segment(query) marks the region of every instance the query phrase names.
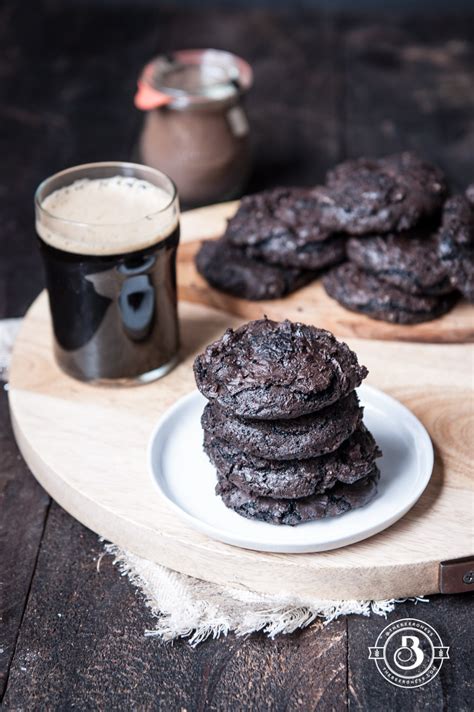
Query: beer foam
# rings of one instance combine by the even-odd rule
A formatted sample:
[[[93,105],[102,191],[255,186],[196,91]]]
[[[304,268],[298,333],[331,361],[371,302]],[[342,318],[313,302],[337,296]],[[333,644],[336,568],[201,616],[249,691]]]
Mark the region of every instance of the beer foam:
[[[172,197],[163,189],[145,180],[118,175],[110,178],[98,179],[81,179],[51,193],[41,203],[42,210],[37,211],[36,226],[39,235],[48,244],[63,251],[91,255],[110,255],[130,252],[146,248],[164,239],[176,228],[178,221],[177,201],[172,205]]]

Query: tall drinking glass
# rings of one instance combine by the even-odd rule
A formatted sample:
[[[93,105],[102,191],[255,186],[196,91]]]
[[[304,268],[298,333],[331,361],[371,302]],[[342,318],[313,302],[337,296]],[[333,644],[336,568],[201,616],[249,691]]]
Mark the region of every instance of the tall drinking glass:
[[[179,206],[175,185],[166,175],[154,169],[132,163],[106,162],[81,165],[57,173],[40,184],[35,195],[36,227],[44,265],[53,327],[55,356],[60,367],[70,375],[84,381],[125,383],[147,382],[165,375],[176,363],[179,344],[176,287],[176,254],[179,241]]]

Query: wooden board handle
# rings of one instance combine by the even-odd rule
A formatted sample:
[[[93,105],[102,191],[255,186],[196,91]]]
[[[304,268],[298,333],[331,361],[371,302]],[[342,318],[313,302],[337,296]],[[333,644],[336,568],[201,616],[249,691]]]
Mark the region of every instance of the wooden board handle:
[[[474,592],[474,556],[441,562],[439,570],[439,588],[441,593],[446,594]]]

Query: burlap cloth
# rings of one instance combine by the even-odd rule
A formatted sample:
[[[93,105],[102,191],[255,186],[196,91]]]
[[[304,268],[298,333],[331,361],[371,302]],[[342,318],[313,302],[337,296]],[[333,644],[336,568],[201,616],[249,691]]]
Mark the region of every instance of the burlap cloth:
[[[196,645],[209,637],[217,638],[232,631],[239,637],[257,631],[262,631],[272,638],[278,634],[289,633],[308,626],[318,617],[328,622],[342,615],[354,614],[386,616],[400,600],[394,599],[377,601],[371,600],[349,600],[331,601],[314,598],[268,595],[224,587],[178,573],[121,549],[112,543],[103,542],[105,555],[112,555],[118,570],[138,588],[154,620],[154,627],[144,632],[148,636],[158,636],[166,640],[171,640],[181,637],[188,638],[191,645]],[[20,323],[19,319],[0,320],[0,380],[4,380],[7,390],[8,368],[12,346]],[[428,602],[426,598],[418,597],[419,602]],[[100,572],[101,556],[96,565]]]

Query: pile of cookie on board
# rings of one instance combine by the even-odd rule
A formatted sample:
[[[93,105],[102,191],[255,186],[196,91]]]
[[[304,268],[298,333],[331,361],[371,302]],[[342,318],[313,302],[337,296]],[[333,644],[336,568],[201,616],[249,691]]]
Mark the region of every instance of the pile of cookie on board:
[[[368,504],[376,494],[379,471],[375,461],[381,454],[372,435],[363,424],[363,412],[355,390],[368,373],[345,343],[340,342],[328,331],[287,320],[279,323],[265,318],[248,323],[236,330],[229,329],[195,359],[194,369],[197,386],[208,401],[203,413],[204,449],[216,469],[218,481],[216,491],[227,507],[248,518],[275,524],[296,525],[307,521],[340,515]]]
[[[402,153],[379,159],[360,159],[344,162],[328,172],[325,185],[311,188],[278,188],[244,197],[221,239],[204,242],[196,257],[197,268],[211,286],[235,296],[252,300],[280,298],[323,275],[323,284],[328,294],[345,307],[373,318],[399,324],[413,324],[433,319],[449,311],[461,295],[474,302],[474,184],[465,193],[450,197],[446,180],[440,169],[411,153]]]

